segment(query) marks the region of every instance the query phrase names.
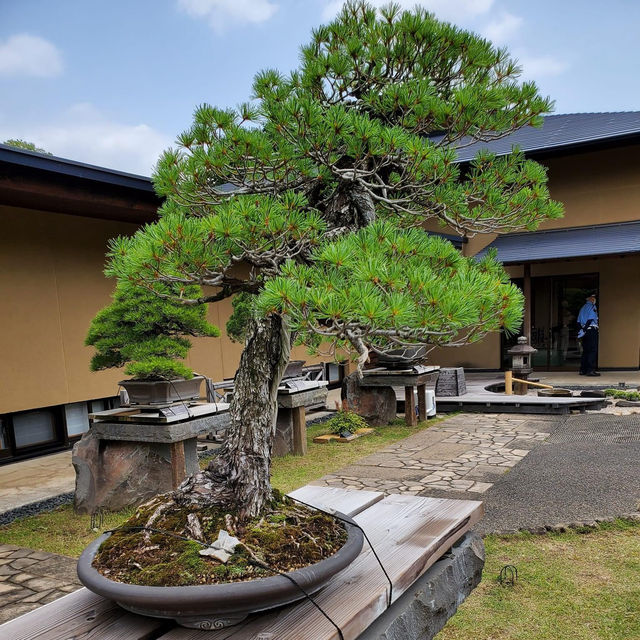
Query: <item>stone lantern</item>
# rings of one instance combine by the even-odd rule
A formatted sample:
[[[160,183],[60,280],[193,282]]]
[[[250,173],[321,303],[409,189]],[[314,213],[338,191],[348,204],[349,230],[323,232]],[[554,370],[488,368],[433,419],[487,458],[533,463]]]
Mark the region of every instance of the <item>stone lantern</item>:
[[[512,356],[512,370],[514,378],[518,378],[523,380],[527,380],[529,375],[533,370],[530,363],[530,359],[533,353],[538,351],[529,345],[527,337],[521,335],[517,340],[517,344],[506,352]],[[527,385],[515,382],[514,385],[514,392],[519,395],[525,395],[527,392]]]

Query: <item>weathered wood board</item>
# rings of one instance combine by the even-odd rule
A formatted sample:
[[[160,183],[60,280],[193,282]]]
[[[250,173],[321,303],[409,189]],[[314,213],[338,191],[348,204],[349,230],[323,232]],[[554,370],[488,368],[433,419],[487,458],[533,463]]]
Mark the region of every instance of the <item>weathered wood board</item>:
[[[112,422],[117,421],[139,423],[156,423],[167,424],[184,421],[193,418],[219,414],[228,411],[229,407],[229,403],[219,402],[217,403],[207,403],[187,404],[189,415],[166,416],[161,414],[159,410],[153,411],[142,411],[140,407],[130,406],[89,414],[89,418],[96,422]]]
[[[350,442],[360,437],[373,433],[376,430],[372,428],[362,428],[357,430],[346,438],[338,434],[325,434],[313,438],[313,443],[326,444],[331,441],[342,442],[340,443]]]
[[[200,631],[181,628],[170,622],[133,615],[84,589],[0,626],[0,639],[7,640],[147,640],[312,640],[336,640],[339,636],[335,628],[308,600],[262,614],[255,614],[239,625],[217,631]],[[292,493],[294,497],[322,508],[330,508],[352,514],[368,535],[392,582],[394,601],[482,516],[482,502],[463,501],[395,495],[383,497],[381,493],[307,486]],[[334,578],[330,584],[313,597],[340,628],[346,640],[354,640],[386,609],[389,596],[389,583],[366,542],[362,552],[352,564]]]

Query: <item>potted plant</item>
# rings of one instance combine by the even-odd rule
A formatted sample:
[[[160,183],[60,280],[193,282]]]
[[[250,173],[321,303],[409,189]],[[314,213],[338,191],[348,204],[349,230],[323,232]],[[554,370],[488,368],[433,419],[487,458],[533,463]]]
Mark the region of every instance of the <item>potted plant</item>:
[[[463,236],[536,227],[541,221],[561,215],[561,206],[549,199],[544,168],[517,153],[499,158],[482,153],[463,171],[456,164],[452,146],[464,136],[497,138],[526,125],[536,125],[551,106],[530,83],[517,84],[518,65],[487,41],[443,23],[419,8],[409,13],[392,4],[378,11],[364,2],[348,2],[331,25],[314,30],[312,43],[303,48],[300,68],[287,78],[272,70],[258,74],[252,87],[256,101],[231,110],[204,105],[196,109],[193,126],[178,138],[178,148],[166,151],[157,164],[153,184],[164,201],[157,220],[132,236],[113,240],[106,274],[116,278],[125,303],[142,291],[161,320],[155,328],[137,314],[153,336],[151,345],[171,339],[170,355],[179,356],[180,334],[197,335],[190,321],[177,328],[173,314],[241,294],[242,330],[245,342],[236,376],[226,441],[207,468],[142,510],[128,525],[139,527],[134,541],[120,539],[116,554],[148,575],[157,565],[155,536],[186,537],[196,546],[215,546],[217,523],[224,522],[225,537],[253,530],[255,520],[297,526],[300,543],[319,514],[313,511],[291,517],[286,501],[274,508],[269,473],[279,385],[289,359],[292,339],[317,353],[321,347],[350,350],[360,372],[371,350],[384,351],[411,346],[457,346],[479,340],[490,331],[515,330],[522,320],[522,295],[492,255],[481,261],[465,258],[447,241],[422,231],[423,222],[437,221]],[[136,326],[128,318],[126,341],[111,326],[93,343],[103,355],[136,362]],[[245,540],[244,548],[268,566],[258,547]],[[114,315],[118,323],[132,311],[127,303]]]
[[[127,391],[130,403],[143,405],[168,403],[199,398],[203,376],[195,375],[191,369],[178,359],[186,356],[191,344],[186,336],[218,336],[221,332],[206,321],[206,310],[204,306],[185,306],[177,304],[170,299],[160,301],[155,294],[143,288],[131,289],[121,283],[114,292],[112,304],[100,311],[92,322],[85,343],[97,349],[91,360],[91,369],[95,371],[124,366],[124,372],[132,377],[118,382]],[[190,287],[183,292],[193,295],[198,294],[198,287]]]

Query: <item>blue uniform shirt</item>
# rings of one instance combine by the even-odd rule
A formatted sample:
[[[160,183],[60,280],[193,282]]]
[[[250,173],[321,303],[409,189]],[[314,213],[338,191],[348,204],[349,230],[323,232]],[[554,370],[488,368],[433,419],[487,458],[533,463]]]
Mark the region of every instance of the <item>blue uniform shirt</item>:
[[[582,307],[579,312],[577,320],[580,327],[577,338],[580,338],[584,336],[588,324],[589,327],[598,328],[598,316],[595,304],[588,301]]]

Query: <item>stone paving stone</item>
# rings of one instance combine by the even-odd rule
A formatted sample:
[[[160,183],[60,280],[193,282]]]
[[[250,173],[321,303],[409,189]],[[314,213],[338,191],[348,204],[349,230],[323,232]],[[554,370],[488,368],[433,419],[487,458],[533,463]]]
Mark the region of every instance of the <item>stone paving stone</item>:
[[[8,621],[19,616],[29,612],[38,607],[41,606],[41,603],[18,603],[16,604],[9,604],[6,606],[0,606],[0,624]]]
[[[24,558],[19,558],[11,562],[11,566],[18,569],[23,569],[38,563],[38,560],[26,557],[22,557]]]
[[[502,415],[469,415],[461,414],[448,419],[436,427],[417,433],[403,441],[392,445],[351,466],[322,478],[314,484],[378,490],[387,493],[411,493],[447,495],[451,497],[476,499],[493,485],[493,480],[515,465],[550,434],[541,427],[549,420],[540,421],[532,416],[509,417]]]
[[[0,551],[7,553],[10,564],[0,565],[0,584],[0,624],[54,600],[81,587],[76,575],[76,559],[44,552],[1,545]]]

